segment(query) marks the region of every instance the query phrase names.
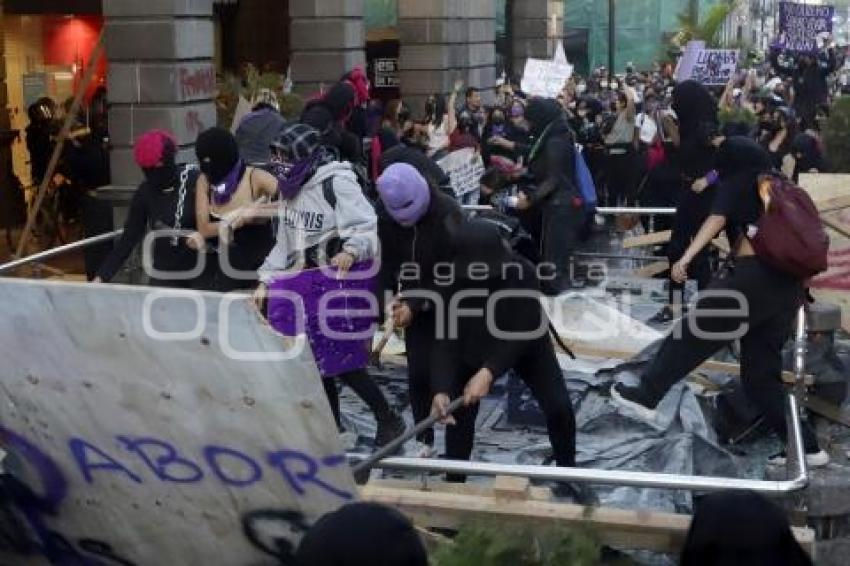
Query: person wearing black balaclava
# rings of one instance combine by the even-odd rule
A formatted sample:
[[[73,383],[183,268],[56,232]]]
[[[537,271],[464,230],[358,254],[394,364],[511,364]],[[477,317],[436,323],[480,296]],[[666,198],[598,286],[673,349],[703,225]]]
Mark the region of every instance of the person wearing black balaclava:
[[[680,558],[680,566],[812,566],[813,562],[795,538],[787,516],[783,509],[762,495],[749,491],[725,491],[707,495],[696,503],[694,516],[688,532]]]
[[[547,430],[556,464],[562,467],[575,467],[576,424],[570,398],[549,334],[549,321],[543,307],[534,266],[513,251],[498,227],[489,222],[474,219],[466,222],[449,237],[449,262],[453,276],[451,284],[438,286],[444,305],[451,305],[457,298],[464,296],[457,307],[467,313],[458,320],[456,330],[436,337],[432,344],[431,367],[432,412],[443,417],[448,426],[446,430],[446,458],[450,460],[468,460],[473,450],[475,422],[480,401],[487,395],[495,380],[512,369],[529,388],[545,416]],[[573,498],[581,503],[589,503],[590,493],[565,483],[558,483],[555,490],[556,495]],[[462,396],[466,405],[449,417],[445,413],[450,400]],[[446,480],[460,482],[466,479],[461,475],[449,474]]]
[[[145,179],[139,186],[132,198],[122,236],[98,270],[93,282],[110,282],[139,243],[144,239],[148,228],[164,232],[154,240],[151,247],[143,250],[144,254],[150,253],[153,271],[149,283],[154,286],[189,288],[204,287],[206,278],[195,269],[199,264],[198,254],[187,246],[186,236],[195,229],[195,181],[198,175],[197,169],[176,165],[177,144],[173,134],[162,130],[152,130],[142,135],[135,144],[134,155],[136,162],[144,172]]]
[[[221,128],[211,128],[198,135],[195,149],[202,174],[198,179],[195,194],[195,203],[197,231],[188,238],[188,245],[194,249],[203,250],[209,248],[208,243],[214,243],[218,253],[212,259],[210,290],[225,292],[250,289],[255,286],[257,279],[256,273],[275,243],[275,236],[269,219],[273,216],[274,208],[269,208],[263,219],[262,209],[276,194],[279,180],[265,170],[247,165],[241,157],[236,139],[229,131]]]
[[[614,404],[643,419],[654,421],[657,417],[657,406],[674,385],[736,339],[741,341],[741,382],[747,397],[761,413],[765,424],[787,445],[786,408],[787,393],[782,382],[782,349],[788,338],[798,309],[806,299],[800,277],[772,267],[757,255],[751,240],[765,211],[762,195],[767,193],[759,177],[773,169],[770,155],[753,140],[743,137],[724,138],[716,135],[711,142],[718,148],[716,164],[720,181],[709,215],[671,271],[673,279],[680,283],[686,281],[689,263],[723,231],[732,245],[730,260],[724,268],[697,297],[694,308],[680,319],[662,342],[655,357],[642,374],[638,385],[634,386],[619,382],[612,385],[611,396]],[[809,422],[801,422],[801,434],[808,467],[823,467],[829,463],[829,454],[820,448],[818,439]],[[768,465],[786,466],[787,456],[784,451],[769,457]]]
[[[679,120],[679,146],[673,157],[682,176],[681,186],[675,199],[676,214],[673,220],[671,240],[667,248],[667,255],[671,266],[678,261],[710,213],[711,206],[714,198],[718,176],[714,170],[716,149],[711,145],[711,138],[720,129],[717,114],[717,104],[707,89],[698,82],[689,80],[677,85],[673,92],[672,107]],[[708,250],[703,250],[689,265],[689,276],[696,280],[700,289],[704,289],[712,276]],[[669,291],[669,304],[653,318],[654,322],[668,322],[674,318],[682,300],[683,285],[671,280]]]
[[[576,183],[574,135],[568,125],[561,106],[553,99],[536,98],[529,103],[525,114],[534,142],[529,154],[528,169],[532,184],[521,191],[517,208],[526,214],[539,214],[541,219],[540,236],[540,248],[543,267],[541,271],[542,287],[546,294],[558,294],[570,287],[569,272],[570,258],[577,243],[584,218],[583,203]]]

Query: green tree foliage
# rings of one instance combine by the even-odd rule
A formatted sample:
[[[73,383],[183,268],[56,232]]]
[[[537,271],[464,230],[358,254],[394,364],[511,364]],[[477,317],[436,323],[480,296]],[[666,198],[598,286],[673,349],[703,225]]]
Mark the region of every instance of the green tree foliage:
[[[609,564],[625,566],[632,564],[630,560],[613,562],[602,560],[602,546],[593,532],[588,527],[571,528],[521,527],[491,524],[465,526],[453,541],[442,546],[432,555],[431,562],[433,566],[596,566],[600,564]]]
[[[682,47],[690,41],[704,41],[709,48],[720,48],[720,39],[722,28],[726,20],[737,7],[741,0],[724,0],[710,8],[703,18],[689,10],[678,16],[680,30],[674,37],[673,41],[677,46]]]
[[[837,98],[831,109],[830,116],[824,127],[823,138],[828,162],[833,172],[840,173],[850,173],[850,97]]]

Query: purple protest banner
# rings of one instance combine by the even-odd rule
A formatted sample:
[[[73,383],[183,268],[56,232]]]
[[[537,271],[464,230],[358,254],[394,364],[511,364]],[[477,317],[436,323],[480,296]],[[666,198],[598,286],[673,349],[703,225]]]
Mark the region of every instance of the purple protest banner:
[[[781,48],[797,52],[816,52],[818,48],[818,38],[823,34],[832,34],[835,6],[819,5],[809,5],[790,2],[780,2],[779,11],[780,21],[779,25],[780,33],[775,45]]]
[[[338,279],[334,270],[310,269],[276,278],[269,286],[268,319],[272,327],[285,336],[295,336],[302,333],[306,334],[321,375],[327,378],[367,366],[376,320],[375,278],[362,276],[373,271],[373,262],[369,261],[355,264],[350,271],[361,276]]]

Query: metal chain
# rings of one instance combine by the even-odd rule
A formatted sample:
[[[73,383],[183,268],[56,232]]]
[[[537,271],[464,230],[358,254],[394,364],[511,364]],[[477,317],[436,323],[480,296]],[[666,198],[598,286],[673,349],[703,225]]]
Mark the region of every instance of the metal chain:
[[[173,228],[174,234],[171,240],[172,247],[179,245],[179,233],[182,229],[182,217],[184,213],[185,200],[187,192],[187,186],[189,174],[198,167],[190,164],[184,166],[180,174],[180,185],[178,195],[178,200]]]

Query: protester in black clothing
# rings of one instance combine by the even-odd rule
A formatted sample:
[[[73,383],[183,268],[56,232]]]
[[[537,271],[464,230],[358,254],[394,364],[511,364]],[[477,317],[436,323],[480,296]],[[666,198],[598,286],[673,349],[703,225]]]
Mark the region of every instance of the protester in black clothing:
[[[680,557],[680,566],[812,566],[813,562],[796,540],[785,511],[762,495],[747,491],[726,491],[708,495],[697,501],[694,516]]]
[[[470,294],[456,305],[469,313],[478,311],[480,315],[458,317],[457,313],[447,312],[448,320],[455,315],[456,335],[439,336],[432,347],[431,387],[435,394],[431,411],[444,417],[450,400],[462,395],[466,405],[446,420],[446,457],[451,460],[468,460],[472,453],[476,418],[480,401],[487,395],[495,379],[512,368],[528,386],[544,413],[555,462],[561,467],[573,467],[575,463],[575,420],[569,394],[550,339],[548,319],[541,304],[538,283],[532,264],[514,253],[493,224],[472,219],[452,239],[454,282],[442,289],[446,305],[466,292]],[[449,475],[449,481],[464,481],[463,476]]]
[[[302,566],[428,566],[428,556],[420,534],[408,518],[394,508],[372,503],[362,503],[349,504],[320,518],[301,540],[292,565]]]
[[[226,129],[212,128],[198,135],[195,148],[202,174],[196,181],[195,202],[197,232],[189,236],[187,244],[194,249],[213,251],[207,258],[211,263],[209,289],[220,292],[253,289],[257,282],[257,272],[274,246],[276,237],[270,219],[276,211],[276,205],[271,204],[272,197],[277,195],[278,179],[265,170],[247,165],[240,155],[235,137]],[[263,206],[268,207],[263,214]]]
[[[645,372],[638,386],[633,387],[618,383],[612,387],[612,397],[617,404],[649,420],[656,418],[655,408],[671,387],[694,370],[712,355],[736,339],[741,341],[741,380],[748,397],[762,412],[766,424],[783,440],[787,439],[785,411],[786,395],[781,378],[782,351],[798,309],[804,300],[802,281],[768,266],[757,257],[748,238],[764,209],[757,186],[758,176],[773,169],[770,157],[756,142],[747,138],[715,138],[714,143],[720,145],[717,162],[721,182],[710,215],[682,257],[672,268],[674,280],[681,282],[686,279],[689,264],[723,229],[733,246],[734,263],[711,281],[708,293],[699,297],[695,308],[676,325]],[[829,462],[828,454],[821,450],[813,430],[804,422],[802,432],[807,461],[810,466],[822,466]],[[784,466],[786,459],[784,452],[769,459],[771,464]]]
[[[451,179],[439,165],[418,148],[402,145],[396,145],[382,154],[380,165],[381,172],[394,163],[406,163],[416,168],[419,173],[425,177],[429,185],[435,187],[448,196],[454,198],[455,194],[451,184]]]
[[[795,168],[793,178],[794,182],[798,184],[800,173],[817,173],[823,171],[825,167],[823,153],[820,147],[818,140],[808,133],[801,133],[796,135],[792,143],[791,149],[795,159]]]
[[[541,212],[540,243],[541,256],[545,269],[541,270],[543,290],[548,294],[558,294],[570,287],[569,265],[572,253],[577,244],[580,230],[584,220],[584,212],[575,180],[575,141],[562,109],[555,100],[538,98],[529,103],[526,114],[535,141],[529,155],[529,172],[534,184],[520,192],[517,208],[525,212]]]
[[[428,178],[428,174],[401,160],[405,156],[396,154],[400,161],[386,163],[386,169],[376,184],[382,200],[376,206],[382,260],[380,277],[383,291],[398,296],[392,306],[392,317],[395,328],[404,328],[408,367],[409,393],[414,420],[421,421],[429,416],[432,396],[430,385],[431,375],[431,353],[436,331],[435,304],[432,294],[436,292],[435,265],[451,258],[451,235],[457,232],[463,220],[463,214],[456,199],[440,191]],[[419,435],[417,454],[421,456],[433,455],[434,436],[432,429]]]
[[[818,105],[828,103],[829,92],[827,78],[837,69],[837,59],[834,47],[830,47],[815,53],[804,53],[796,56],[796,65],[794,57],[782,58],[782,53],[775,49],[771,51],[770,60],[774,69],[783,76],[788,76],[792,79],[793,97],[793,107],[799,117],[804,129],[814,125]]]
[[[710,144],[719,127],[716,102],[704,86],[694,81],[685,81],[674,89],[672,107],[678,117],[679,146],[675,157],[681,176],[681,185],[675,198],[677,211],[673,221],[671,240],[667,248],[667,256],[672,266],[680,259],[709,214],[716,190],[717,175],[714,170],[716,149]],[[705,288],[711,277],[709,250],[705,249],[689,264],[689,277],[695,279],[699,288]],[[667,322],[675,316],[675,311],[681,304],[684,284],[671,280],[669,304],[653,319],[658,322]]]
[[[496,107],[491,110],[488,120],[483,132],[482,140],[482,155],[484,159],[485,165],[497,165],[507,170],[515,167],[520,158],[527,154],[529,147],[529,137],[527,131],[517,128],[508,120],[505,112],[502,108]],[[492,159],[497,158],[495,163]]]
[[[34,184],[40,184],[46,172],[53,148],[52,136],[59,132],[55,121],[56,105],[50,98],[40,98],[28,108],[28,115],[30,122],[25,131],[27,147],[30,158],[31,177]]]
[[[155,272],[150,274],[150,285],[156,286],[186,288],[204,287],[202,265],[197,253],[186,245],[186,238],[195,228],[195,180],[200,172],[185,166],[178,166],[175,161],[177,149],[176,141],[172,134],[161,130],[154,130],[142,135],[136,143],[134,151],[136,162],[144,171],[145,179],[134,194],[130,204],[123,234],[95,277],[93,282],[109,282],[125,262],[133,250],[144,239],[149,227],[158,233],[152,245],[143,250],[144,254],[151,253],[150,262]]]
[[[771,157],[774,169],[781,171],[788,177],[792,177],[796,168],[796,160],[792,145],[797,133],[796,115],[792,109],[787,107],[780,107],[775,111],[767,139],[765,140],[764,145]]]

